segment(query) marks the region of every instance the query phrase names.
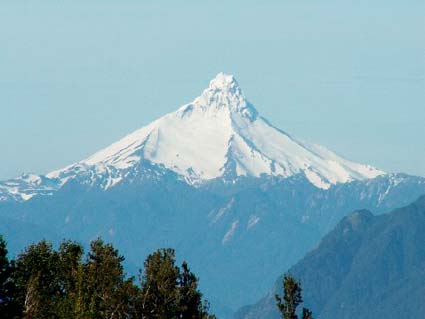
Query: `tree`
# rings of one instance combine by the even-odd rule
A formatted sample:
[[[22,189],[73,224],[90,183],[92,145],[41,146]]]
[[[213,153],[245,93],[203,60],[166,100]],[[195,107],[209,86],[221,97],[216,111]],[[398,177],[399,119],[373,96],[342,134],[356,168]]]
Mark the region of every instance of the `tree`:
[[[84,251],[80,244],[70,241],[63,241],[58,250],[54,250],[51,243],[44,241],[31,245],[20,254],[15,262],[8,263],[6,245],[0,236],[0,314],[2,319],[138,319],[216,319],[209,312],[209,305],[206,300],[203,304],[202,295],[198,288],[198,278],[191,272],[187,263],[183,262],[181,269],[176,265],[174,249],[161,249],[148,256],[144,264],[144,274],[140,277],[141,289],[134,285],[134,277],[126,278],[122,263],[124,259],[114,247],[98,239],[91,242],[90,249],[83,262]],[[14,312],[5,312],[8,304],[15,306]]]
[[[179,312],[183,318],[199,318],[202,311],[202,295],[197,289],[198,284],[198,280],[194,274],[190,270],[187,263],[183,261],[182,267],[182,271],[180,275],[178,281],[179,287],[178,292]]]
[[[2,318],[12,318],[19,313],[19,309],[18,305],[14,301],[14,287],[13,282],[11,277],[13,270],[13,263],[10,262],[7,256],[8,252],[6,242],[0,234],[0,314],[2,314]]]
[[[181,269],[176,265],[175,258],[175,251],[172,249],[161,249],[148,256],[144,264],[144,274],[140,277],[141,285],[141,291],[138,302],[138,318],[173,319],[211,319],[216,317],[208,314],[209,306],[208,302],[202,303],[202,294],[198,289],[198,278],[191,272],[187,263],[183,262]]]
[[[59,263],[58,276],[59,276],[62,298],[58,301],[56,309],[58,316],[63,319],[72,318],[84,318],[83,310],[84,308],[83,303],[83,286],[84,282],[83,273],[83,267],[82,258],[84,251],[81,245],[75,242],[69,241],[63,241],[60,246],[58,251]]]
[[[179,276],[179,269],[175,265],[175,252],[171,249],[161,249],[148,256],[144,264],[144,275],[140,276],[141,286],[141,292],[139,300],[138,312],[141,318],[169,319],[173,318],[177,318],[178,310],[178,296],[177,287]]]
[[[282,315],[283,319],[298,319],[297,310],[298,306],[303,302],[302,297],[302,289],[300,283],[294,278],[289,274],[285,274],[283,280],[283,299],[277,293],[275,296],[277,302],[277,306]],[[312,312],[306,308],[303,308],[302,315],[302,319],[312,319]]]
[[[122,264],[124,259],[112,245],[104,243],[99,239],[92,242],[90,251],[84,264],[82,260],[83,248],[77,243],[70,241],[62,242],[58,251],[54,250],[49,242],[45,241],[30,246],[22,253],[18,257],[13,275],[13,281],[16,285],[16,301],[21,307],[21,313],[17,318],[56,319],[113,319],[130,318],[134,311],[134,305],[138,290],[133,282],[133,278],[126,279]]]
[[[22,253],[17,258],[13,275],[13,279],[16,286],[16,300],[23,308],[22,310],[24,318],[34,318],[47,319],[58,318],[56,305],[58,301],[62,296],[61,286],[58,274],[59,264],[59,260],[57,252],[53,250],[52,245],[46,241],[42,241],[37,244],[31,245]]]
[[[179,318],[189,319],[208,318],[215,318],[208,314],[209,308],[209,302],[202,303],[202,293],[198,289],[198,279],[195,274],[191,272],[187,263],[183,262],[179,276],[178,281],[178,312]]]
[[[82,318],[101,319],[113,319],[128,318],[134,311],[134,305],[138,289],[133,283],[133,278],[125,279],[125,275],[122,263],[124,259],[114,247],[110,244],[105,244],[100,238],[91,242],[90,251],[83,269],[83,282],[84,284],[82,296],[83,300]]]

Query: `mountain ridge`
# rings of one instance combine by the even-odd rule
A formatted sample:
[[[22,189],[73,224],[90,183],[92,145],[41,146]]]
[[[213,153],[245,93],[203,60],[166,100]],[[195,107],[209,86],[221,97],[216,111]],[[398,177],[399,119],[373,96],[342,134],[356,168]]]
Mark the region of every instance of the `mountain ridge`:
[[[217,179],[195,187],[185,182],[175,173],[165,168],[158,174],[160,168],[147,161],[138,167],[137,173],[106,191],[98,185],[84,184],[77,180],[71,180],[51,196],[37,196],[24,202],[8,201],[0,202],[0,218],[15,220],[10,226],[0,224],[0,233],[12,234],[20,231],[13,228],[20,223],[36,225],[41,229],[48,229],[53,233],[86,243],[99,236],[113,243],[126,257],[133,275],[137,275],[137,267],[148,254],[159,247],[174,247],[181,257],[187,260],[200,277],[202,289],[220,318],[230,318],[231,313],[243,305],[255,302],[270,289],[276,277],[300,259],[347,213],[361,207],[382,214],[393,208],[404,205],[425,192],[425,179],[401,174],[380,176],[374,179],[333,185],[328,189],[320,189],[311,184],[302,173],[284,179],[278,176],[239,177],[233,182]],[[13,247],[23,247],[31,243],[37,236],[7,237]]]
[[[423,265],[425,264],[425,251],[422,246],[425,238],[422,230],[425,224],[425,194],[410,204],[393,210],[387,214],[376,216],[368,210],[358,210],[345,217],[323,238],[318,246],[307,254],[288,271],[302,281],[304,302],[313,310],[315,318],[346,319],[363,318],[367,319],[378,318],[420,318],[425,308],[423,302],[423,296],[425,285]],[[281,276],[267,295],[255,304],[241,308],[235,315],[235,319],[277,319],[281,317],[277,310],[274,297],[275,292],[281,289]]]

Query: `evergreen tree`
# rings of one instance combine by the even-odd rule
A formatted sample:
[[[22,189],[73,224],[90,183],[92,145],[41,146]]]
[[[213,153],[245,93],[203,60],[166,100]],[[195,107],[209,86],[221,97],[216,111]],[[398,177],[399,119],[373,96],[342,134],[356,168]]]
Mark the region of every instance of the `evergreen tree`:
[[[187,263],[183,263],[181,269],[176,266],[174,249],[161,249],[148,256],[144,265],[144,273],[141,279],[141,291],[138,302],[138,318],[161,319],[212,319],[216,317],[208,314],[209,306],[208,302],[202,303],[202,294],[198,289],[198,278],[191,272]]]
[[[84,286],[82,296],[84,300],[82,303],[83,307],[82,313],[84,318],[99,319],[111,319],[128,318],[134,311],[134,305],[137,294],[137,289],[133,282],[133,278],[125,279],[122,263],[124,259],[112,245],[103,243],[102,239],[97,239],[91,243],[91,248],[84,266],[83,279]]]
[[[165,319],[170,319],[177,318],[178,312],[178,295],[177,286],[179,278],[179,269],[175,265],[175,254],[173,249],[161,249],[148,256],[144,264],[144,275],[140,277],[141,283],[141,292],[138,304],[138,311],[140,318]]]
[[[282,315],[283,319],[298,319],[297,310],[298,306],[303,302],[302,297],[302,289],[300,283],[294,278],[289,274],[285,274],[283,280],[283,299],[277,293],[275,296],[277,303],[278,308]],[[312,319],[312,312],[305,308],[303,308],[302,319]]]
[[[14,287],[13,282],[11,277],[13,269],[13,264],[9,262],[7,255],[8,253],[6,243],[2,236],[0,234],[0,314],[3,316],[1,317],[6,319],[13,318],[14,316],[19,314],[19,309],[18,305],[14,301]]]
[[[179,276],[178,285],[178,291],[179,301],[178,308],[179,318],[189,319],[206,318],[214,318],[208,315],[209,306],[208,302],[202,303],[202,293],[198,289],[198,278],[190,270],[187,263],[183,262]]]
[[[26,249],[24,253],[20,254],[17,260],[13,278],[17,288],[16,300],[22,307],[20,318],[45,319],[112,319],[131,318],[134,312],[134,305],[138,290],[133,282],[133,278],[125,279],[122,263],[124,259],[112,245],[104,243],[99,239],[91,242],[91,249],[84,264],[82,261],[83,249],[79,244],[69,241],[62,242],[58,251],[53,250],[51,243],[43,241]]]
[[[83,249],[80,244],[70,241],[63,241],[60,246],[58,251],[59,259],[59,269],[58,271],[61,285],[62,297],[58,302],[56,307],[58,316],[64,319],[73,318],[77,319],[84,318],[83,291],[83,285],[84,281],[83,276],[83,262],[82,264]]]
[[[202,311],[202,295],[197,289],[198,284],[198,280],[194,274],[190,271],[187,263],[183,261],[182,267],[182,271],[179,277],[178,282],[179,312],[181,317],[190,319],[195,318],[200,318]]]
[[[133,277],[126,279],[122,263],[124,259],[112,245],[106,244],[99,238],[90,244],[90,250],[83,263],[83,248],[77,243],[70,241],[63,241],[56,252],[48,241],[42,241],[25,249],[12,264],[8,261],[5,241],[0,236],[0,317],[6,319],[136,319],[144,318],[155,319],[216,319],[209,312],[209,303],[202,301],[202,294],[198,288],[198,278],[190,270],[188,265],[185,261],[180,268],[176,266],[174,249],[161,249],[150,255],[144,263],[144,273],[141,277],[141,290],[135,286]]]

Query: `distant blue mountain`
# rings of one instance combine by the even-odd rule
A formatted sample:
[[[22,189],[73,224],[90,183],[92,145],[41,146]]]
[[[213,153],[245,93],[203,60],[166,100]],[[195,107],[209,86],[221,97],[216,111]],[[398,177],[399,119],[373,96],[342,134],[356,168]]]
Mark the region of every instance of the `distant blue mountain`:
[[[393,319],[404,318],[409,319],[422,318],[425,311],[425,246],[425,195],[418,200],[405,207],[397,209],[389,214],[377,216],[366,210],[355,212],[346,217],[327,235],[321,240],[320,245],[289,270],[291,274],[302,282],[304,302],[314,313],[314,318],[339,319],[371,319],[380,318]],[[282,289],[282,277],[280,277],[271,292],[256,304],[240,309],[234,317],[238,319],[277,319],[281,318],[277,310],[274,294]]]

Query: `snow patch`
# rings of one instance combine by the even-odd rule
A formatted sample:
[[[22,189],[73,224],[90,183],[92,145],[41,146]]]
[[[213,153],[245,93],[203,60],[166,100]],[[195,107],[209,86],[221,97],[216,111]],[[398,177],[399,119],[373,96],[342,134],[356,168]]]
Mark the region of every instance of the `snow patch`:
[[[222,244],[225,244],[230,241],[232,237],[233,237],[236,230],[238,226],[239,222],[239,220],[235,220],[231,225],[229,229],[224,236],[222,240]]]
[[[34,196],[36,195],[34,194],[29,194],[21,193],[20,195],[23,200],[25,201],[30,199]]]
[[[215,223],[220,219],[227,213],[230,212],[231,209],[234,203],[234,198],[232,198],[227,204],[225,207],[219,209],[219,211],[215,215],[212,221],[214,223]]]
[[[247,229],[249,229],[253,227],[255,225],[260,221],[260,218],[259,217],[254,215],[250,215],[247,226]]]

